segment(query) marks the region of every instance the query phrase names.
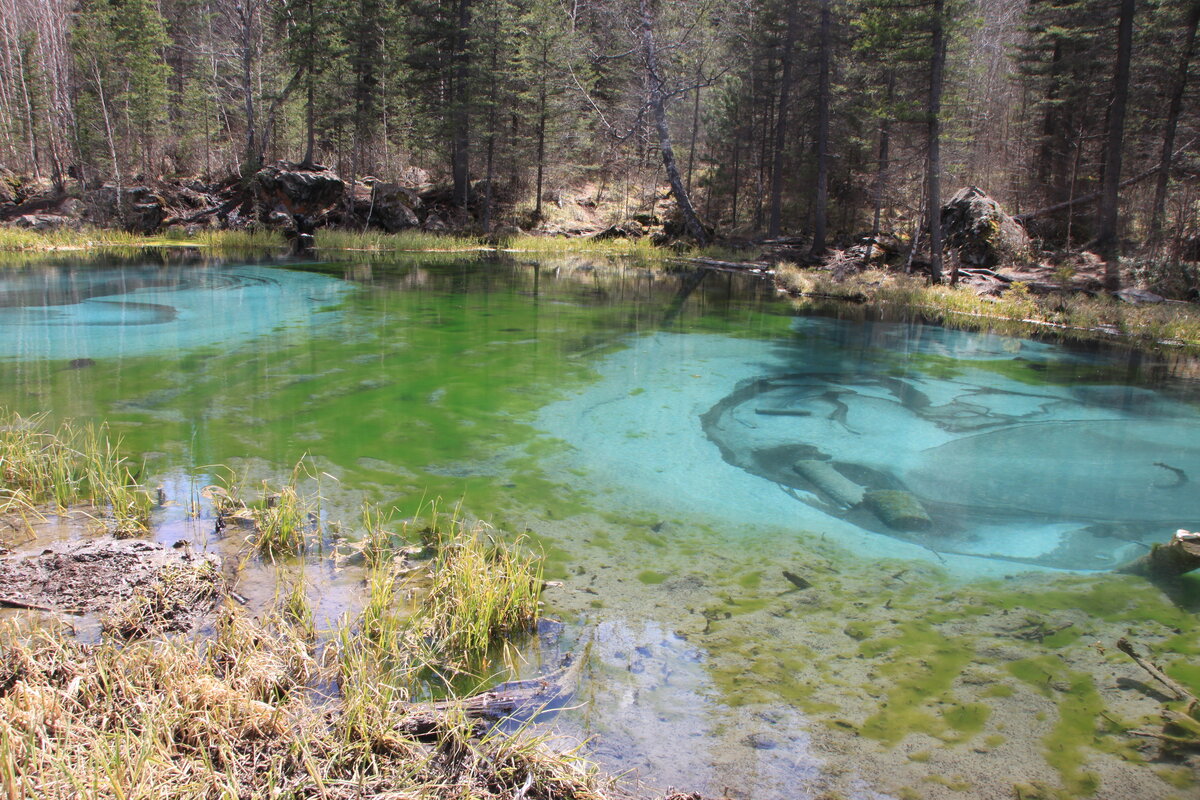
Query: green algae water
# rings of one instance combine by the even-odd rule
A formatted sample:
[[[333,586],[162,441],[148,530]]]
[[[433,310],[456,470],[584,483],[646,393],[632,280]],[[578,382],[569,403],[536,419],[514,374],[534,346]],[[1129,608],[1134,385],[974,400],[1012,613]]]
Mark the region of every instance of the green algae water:
[[[183,500],[221,465],[257,478],[283,474],[307,454],[350,509],[361,495],[409,516],[437,498],[537,542],[548,558],[547,610],[566,624],[561,640],[529,648],[530,670],[569,651],[589,662],[576,697],[548,723],[610,767],[652,784],[741,797],[1015,797],[1188,797],[1195,791],[1195,761],[1161,754],[1126,730],[1153,726],[1162,704],[1112,642],[1123,635],[1150,649],[1176,679],[1200,690],[1196,583],[1161,588],[1111,571],[1183,528],[1200,528],[1200,394],[1193,365],[1112,350],[968,333],[860,313],[799,315],[756,279],[711,273],[702,280],[647,266],[568,258],[536,262],[444,254],[296,264],[165,253],[154,258],[65,260],[0,268],[0,405],[25,414],[108,421],[128,452],[145,454],[147,474]],[[352,606],[359,583],[342,574],[316,587],[327,619]],[[179,522],[179,507],[162,511],[164,526]]]

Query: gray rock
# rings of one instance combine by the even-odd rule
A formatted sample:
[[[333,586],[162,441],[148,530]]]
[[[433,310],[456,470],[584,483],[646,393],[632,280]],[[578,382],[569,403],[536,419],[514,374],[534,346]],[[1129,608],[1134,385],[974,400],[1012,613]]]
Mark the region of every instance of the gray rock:
[[[1118,290],[1115,294],[1117,298],[1124,302],[1132,304],[1155,304],[1164,302],[1165,298],[1148,290],[1132,288]]]
[[[333,170],[317,165],[303,166],[285,162],[277,162],[258,171],[253,177],[251,185],[259,220],[276,223],[285,218],[291,219],[303,234],[342,200],[346,190],[345,184]]]

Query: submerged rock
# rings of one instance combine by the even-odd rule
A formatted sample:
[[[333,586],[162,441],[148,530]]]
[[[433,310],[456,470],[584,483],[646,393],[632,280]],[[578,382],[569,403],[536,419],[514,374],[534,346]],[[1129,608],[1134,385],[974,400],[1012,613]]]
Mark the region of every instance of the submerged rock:
[[[902,531],[924,531],[932,528],[932,520],[920,501],[911,493],[900,490],[872,490],[864,493],[863,504],[891,528]]]
[[[946,247],[957,248],[962,264],[977,267],[990,267],[1021,262],[1029,259],[1032,253],[1031,240],[1024,228],[1017,220],[1003,211],[998,202],[976,187],[965,187],[954,194],[942,208],[942,226]]]

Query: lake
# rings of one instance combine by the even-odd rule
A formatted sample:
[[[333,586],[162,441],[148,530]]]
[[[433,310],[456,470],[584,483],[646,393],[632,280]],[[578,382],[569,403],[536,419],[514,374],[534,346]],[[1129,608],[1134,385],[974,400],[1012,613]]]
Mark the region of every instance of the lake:
[[[739,797],[1012,797],[1020,784],[1028,796],[1183,797],[1194,791],[1195,774],[1125,732],[1153,725],[1160,704],[1114,641],[1122,635],[1151,650],[1173,678],[1200,690],[1200,588],[1192,578],[1166,589],[1113,570],[1200,521],[1200,390],[1195,363],[1181,356],[956,331],[855,306],[797,310],[761,278],[583,258],[441,253],[358,257],[306,262],[164,251],[125,258],[65,256],[0,265],[0,408],[108,424],[126,452],[144,457],[147,478],[175,501],[157,512],[154,536],[168,542],[186,535],[215,550],[233,547],[184,511],[202,487],[228,471],[247,484],[283,478],[305,457],[329,515],[353,524],[363,498],[414,516],[435,501],[488,521],[506,535],[525,534],[546,556],[546,611],[563,629],[524,646],[526,675],[570,652],[587,660],[583,682],[567,706],[540,719],[566,741],[582,741],[600,763],[650,784]],[[324,624],[355,609],[362,575],[316,555],[307,574]],[[261,605],[272,597],[271,567],[252,564],[239,590]]]

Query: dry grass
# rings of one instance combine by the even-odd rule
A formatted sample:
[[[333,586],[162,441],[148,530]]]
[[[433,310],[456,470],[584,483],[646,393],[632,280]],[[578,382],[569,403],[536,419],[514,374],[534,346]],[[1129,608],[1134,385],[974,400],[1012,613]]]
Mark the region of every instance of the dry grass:
[[[838,280],[824,270],[806,270],[784,264],[776,270],[776,281],[782,288],[808,302],[821,299],[861,301],[900,311],[910,310],[952,327],[993,331],[1015,335],[1053,333],[1076,338],[1123,337],[1143,346],[1171,345],[1200,351],[1200,308],[1189,304],[1127,304],[1110,298],[1081,295],[1034,295],[1018,282],[999,297],[983,297],[968,288],[930,285],[922,279],[872,269]]]
[[[122,646],[112,640],[90,647],[77,644],[60,631],[20,630],[11,624],[0,629],[0,795],[9,800],[76,798],[380,798],[528,798],[532,800],[599,800],[605,788],[594,767],[573,752],[557,753],[529,733],[480,732],[464,716],[444,711],[435,737],[420,739],[404,733],[413,688],[402,681],[415,675],[402,667],[412,653],[392,648],[413,639],[413,626],[400,636],[386,635],[395,625],[368,632],[366,615],[355,624],[344,624],[321,655],[305,630],[280,612],[256,622],[230,604],[220,613],[214,640],[205,647],[183,640],[140,640]],[[376,600],[387,613],[397,597],[386,592]],[[316,688],[337,686],[334,697]]]

